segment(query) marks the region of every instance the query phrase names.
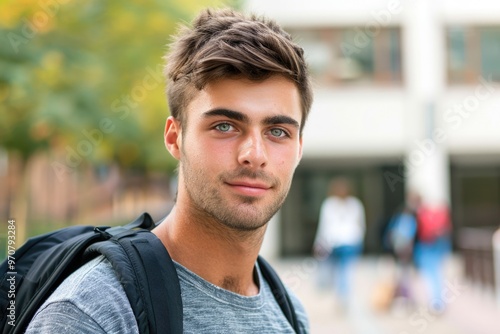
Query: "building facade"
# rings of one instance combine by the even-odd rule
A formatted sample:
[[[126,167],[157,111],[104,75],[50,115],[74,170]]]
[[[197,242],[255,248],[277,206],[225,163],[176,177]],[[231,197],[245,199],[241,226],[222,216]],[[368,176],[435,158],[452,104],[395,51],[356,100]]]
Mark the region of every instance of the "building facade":
[[[367,224],[365,250],[372,254],[382,250],[381,235],[383,227],[393,212],[401,205],[408,190],[418,191],[426,201],[448,203],[452,211],[454,232],[463,227],[499,226],[500,222],[500,14],[500,1],[470,0],[375,0],[349,1],[247,0],[244,4],[245,10],[274,18],[289,31],[297,42],[303,46],[314,78],[315,100],[304,134],[304,157],[297,171],[289,197],[270,229],[264,252],[286,255],[304,255],[310,252],[318,221],[320,205],[325,196],[329,179],[340,174],[352,180],[356,194],[365,205]]]

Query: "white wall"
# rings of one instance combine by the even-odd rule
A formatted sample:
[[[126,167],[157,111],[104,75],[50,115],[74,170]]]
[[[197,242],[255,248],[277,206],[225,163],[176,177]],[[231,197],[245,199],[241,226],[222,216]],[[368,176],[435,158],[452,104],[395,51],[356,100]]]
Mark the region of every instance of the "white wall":
[[[369,155],[403,155],[406,146],[407,134],[413,127],[408,121],[408,100],[405,92],[400,89],[387,90],[361,89],[318,90],[315,94],[315,101],[304,130],[304,157],[322,157],[336,155],[350,156]]]
[[[437,116],[440,127],[446,135],[444,142],[447,147],[450,154],[482,153],[500,154],[500,86],[487,84],[479,84],[474,87],[470,87],[450,89],[442,96],[439,102],[439,112]]]

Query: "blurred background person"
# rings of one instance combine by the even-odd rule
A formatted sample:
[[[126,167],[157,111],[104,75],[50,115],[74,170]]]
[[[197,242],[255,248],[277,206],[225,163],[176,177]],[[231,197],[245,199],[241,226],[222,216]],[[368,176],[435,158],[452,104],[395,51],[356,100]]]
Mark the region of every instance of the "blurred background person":
[[[421,202],[421,198],[419,194],[415,192],[408,192],[404,205],[398,209],[390,220],[384,234],[384,244],[392,253],[396,261],[397,267],[393,293],[394,294],[391,302],[392,306],[398,306],[409,307],[414,306],[415,302],[411,287],[411,278],[413,263],[413,254],[415,241],[417,233],[417,223],[416,214]]]
[[[417,209],[417,239],[415,247],[415,261],[426,283],[428,290],[428,309],[437,314],[441,314],[445,309],[445,301],[442,300],[442,293],[444,285],[443,268],[445,261],[451,250],[451,241],[450,237],[451,229],[451,221],[448,206],[443,203],[426,202]]]
[[[335,291],[340,304],[344,308],[349,307],[349,298],[352,279],[352,267],[356,260],[362,252],[364,235],[366,230],[365,221],[365,214],[363,205],[360,200],[353,196],[350,181],[344,177],[340,177],[332,180],[329,189],[328,197],[323,201],[320,212],[319,224],[314,243],[314,252],[317,257],[325,259],[328,266],[332,267]]]

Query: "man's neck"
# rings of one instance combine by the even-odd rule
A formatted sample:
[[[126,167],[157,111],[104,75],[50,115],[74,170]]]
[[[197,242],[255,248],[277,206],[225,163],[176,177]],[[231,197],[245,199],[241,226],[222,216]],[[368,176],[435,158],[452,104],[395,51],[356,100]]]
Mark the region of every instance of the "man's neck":
[[[209,218],[194,217],[175,206],[168,217],[153,231],[161,240],[171,255],[172,259],[184,266],[209,282],[228,290],[243,295],[256,295],[259,289],[254,278],[254,272],[255,262],[261,246],[265,230],[265,226],[255,231],[237,231],[223,225]]]

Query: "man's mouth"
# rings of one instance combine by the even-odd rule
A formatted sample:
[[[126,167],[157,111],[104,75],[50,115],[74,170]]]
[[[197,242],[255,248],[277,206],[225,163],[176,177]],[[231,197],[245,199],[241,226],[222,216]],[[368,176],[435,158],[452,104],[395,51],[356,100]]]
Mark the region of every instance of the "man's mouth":
[[[261,196],[271,189],[272,187],[265,183],[258,181],[251,180],[253,181],[230,181],[225,183],[232,188],[234,191],[242,195],[249,196]]]

